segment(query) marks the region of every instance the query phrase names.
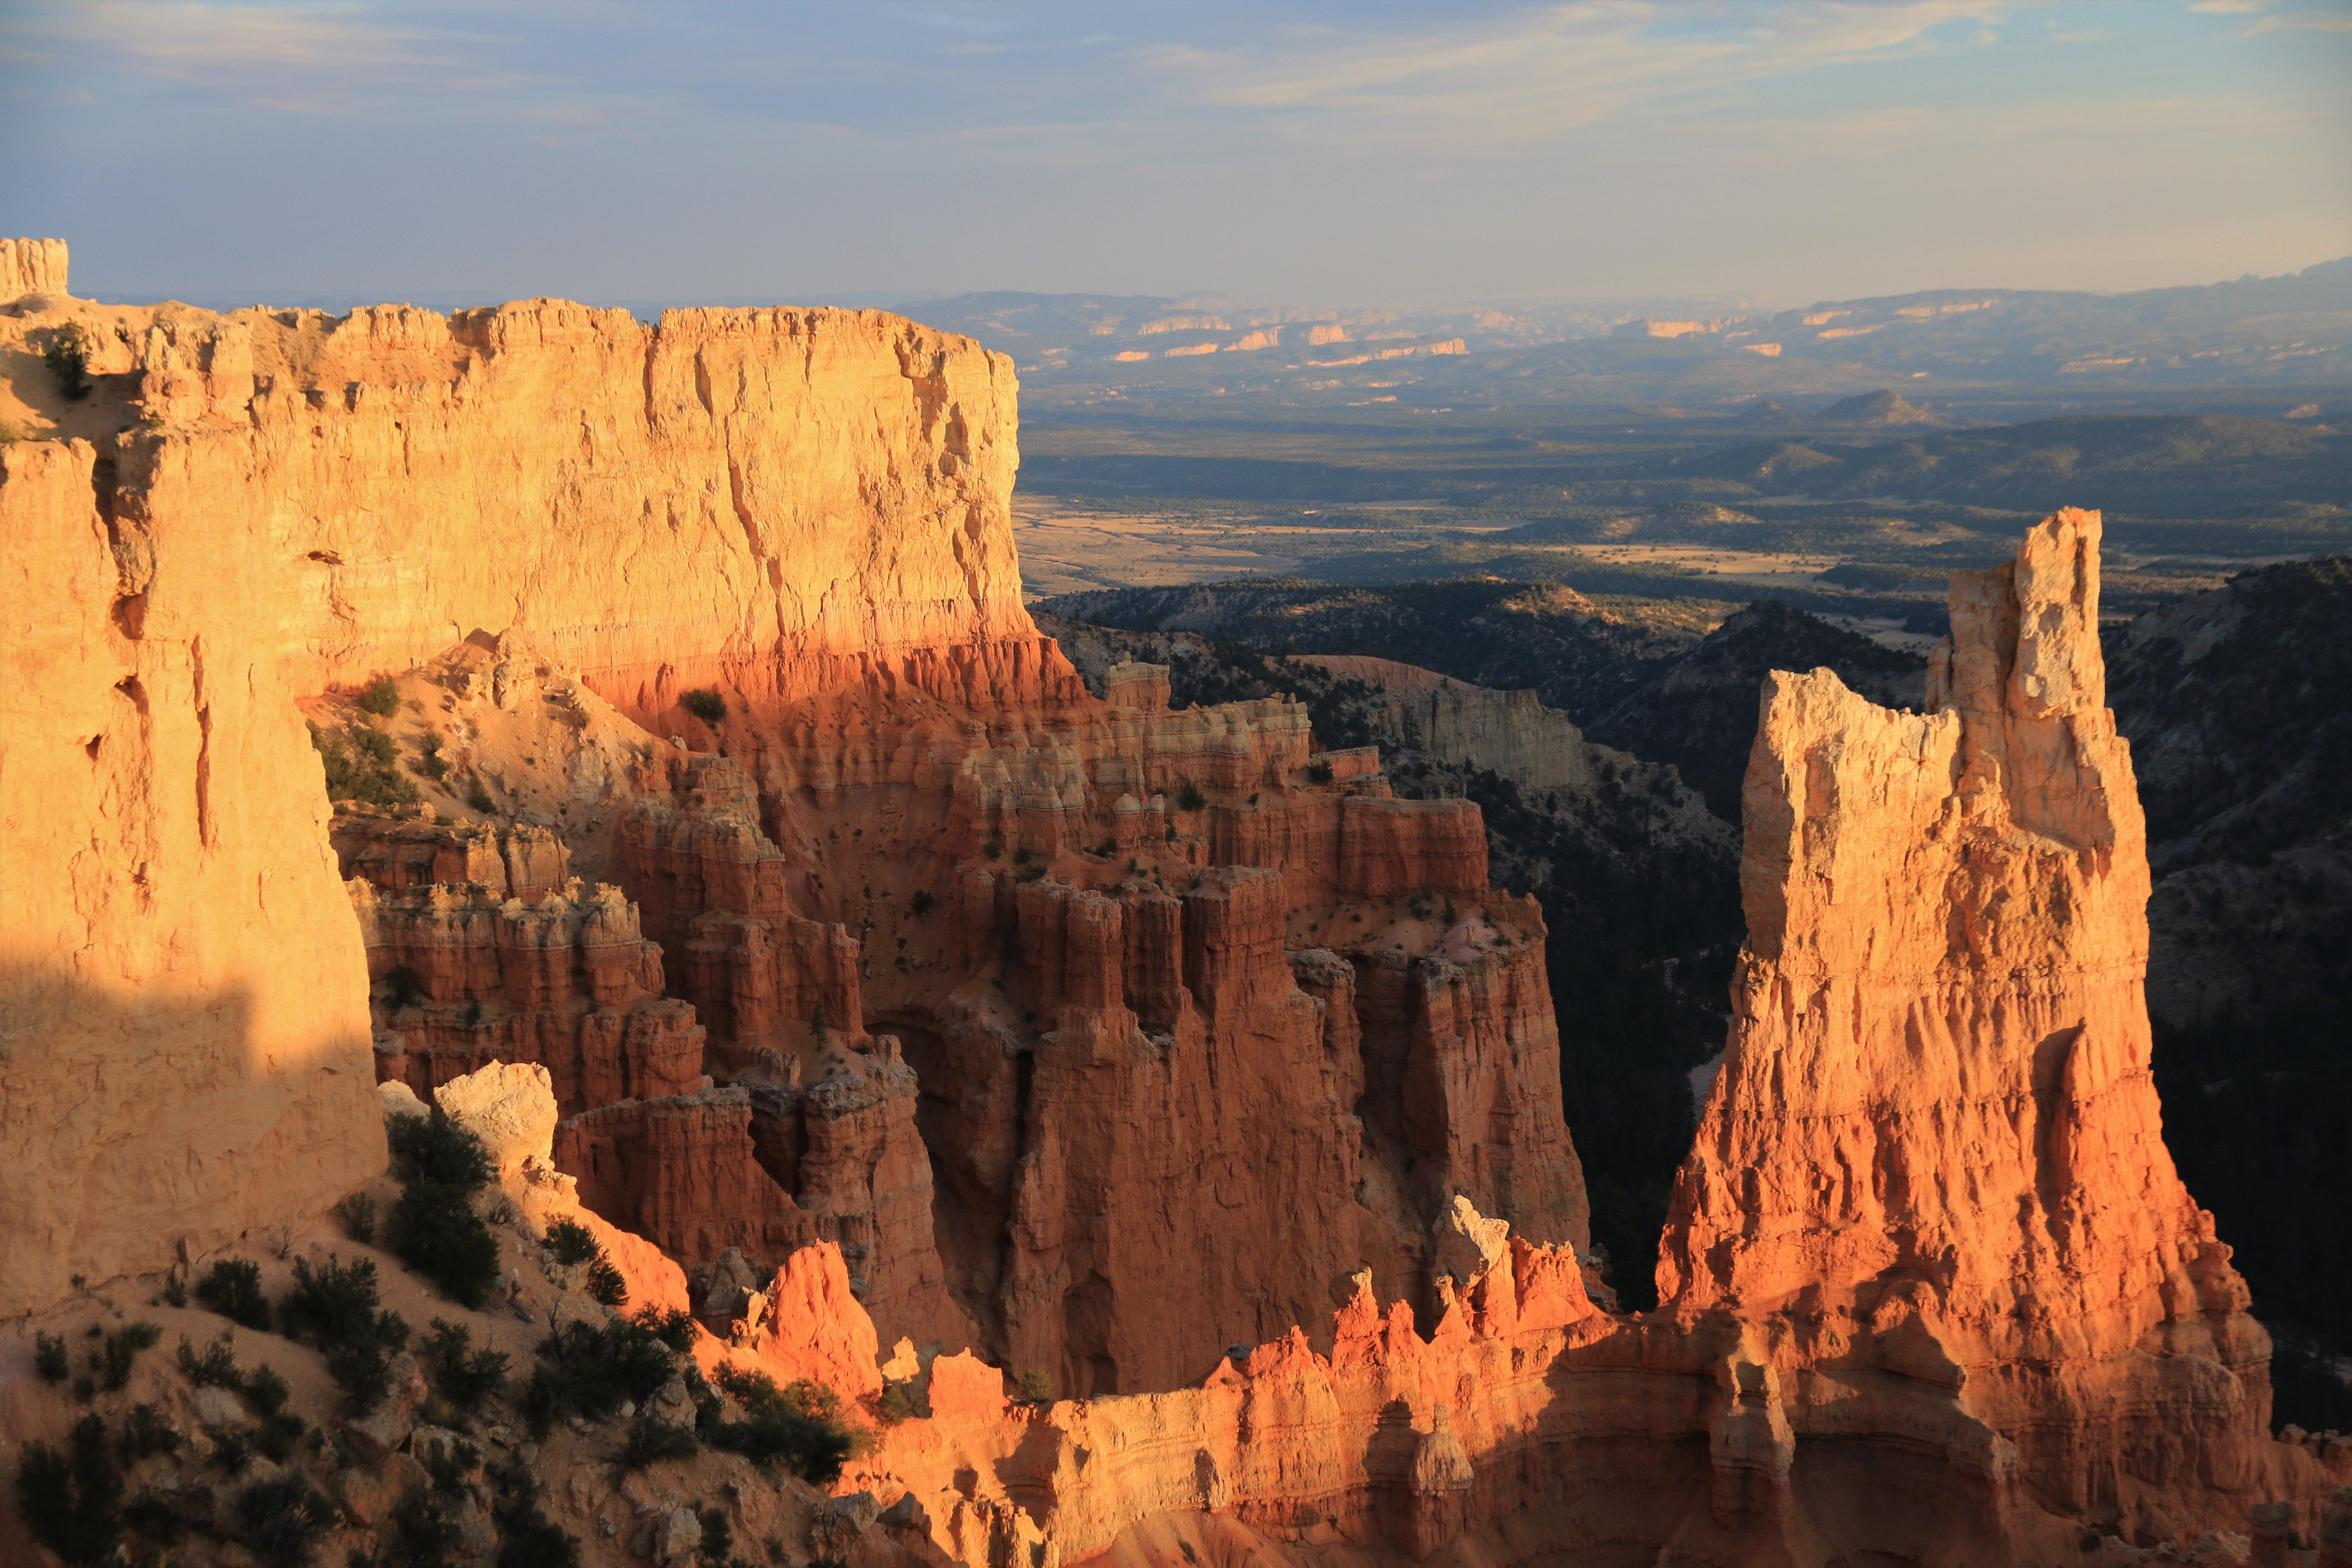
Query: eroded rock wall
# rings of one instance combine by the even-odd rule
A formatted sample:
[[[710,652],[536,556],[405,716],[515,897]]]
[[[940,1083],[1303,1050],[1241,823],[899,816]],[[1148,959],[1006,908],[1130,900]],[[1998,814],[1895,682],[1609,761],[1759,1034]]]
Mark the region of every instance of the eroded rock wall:
[[[0,1316],[46,1306],[79,1277],[95,1281],[153,1268],[321,1212],[384,1161],[373,1088],[364,952],[328,844],[321,773],[277,659],[246,635],[279,563],[250,531],[206,525],[163,539],[134,535],[110,511],[104,460],[87,442],[0,445],[0,531],[8,540],[0,618]]]
[[[1876,708],[1824,671],[1767,678],[1760,732],[1748,775],[1743,887],[1751,934],[1737,981],[1732,1040],[1676,1189],[1657,1277],[1667,1310],[1693,1323],[1727,1312],[1759,1326],[1745,1352],[1764,1382],[1754,1424],[1758,1508],[1804,1439],[1869,1428],[1940,1447],[1956,1469],[2027,1489],[2057,1510],[2162,1527],[2256,1484],[2268,1443],[2268,1343],[2210,1219],[2184,1191],[2163,1145],[2146,1007],[2147,859],[2128,752],[2105,705],[2097,626],[2099,518],[2070,510],[2032,529],[2013,565],[1953,578],[1951,640],[1936,654],[1924,715]]]

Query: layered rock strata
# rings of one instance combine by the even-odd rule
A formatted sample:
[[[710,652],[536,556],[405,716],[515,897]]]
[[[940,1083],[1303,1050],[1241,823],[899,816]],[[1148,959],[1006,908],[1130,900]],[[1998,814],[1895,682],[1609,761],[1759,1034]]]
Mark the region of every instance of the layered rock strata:
[[[2326,1500],[2352,1473],[2352,1447],[2267,1433],[2266,1343],[2221,1245],[2169,1167],[2147,1071],[2145,860],[2128,757],[2099,698],[2095,514],[2063,512],[2031,532],[2014,567],[1955,579],[1953,641],[1938,657],[1930,715],[1876,710],[1823,673],[1771,679],[1749,782],[1745,882],[1751,929],[1729,1051],[1680,1184],[1659,1268],[1663,1309],[1623,1318],[1597,1308],[1570,1267],[1457,1204],[1441,1237],[1444,1316],[1426,1342],[1358,1293],[1324,1354],[1290,1334],[1183,1392],[1013,1408],[973,1369],[931,1367],[930,1421],[899,1428],[854,1482],[920,1500],[942,1550],[975,1565],[1029,1550],[1037,1563],[1226,1550],[1300,1562],[1342,1543],[1503,1561],[1586,1560],[1599,1540],[1646,1559],[1744,1563],[2033,1563],[2095,1548],[2121,1559],[2206,1531],[2253,1530],[2273,1556],[2340,1526]]]
[[[2097,626],[2099,516],[2069,510],[2031,530],[2013,565],[1953,578],[1951,637],[1934,656],[1926,714],[1875,708],[1826,672],[1770,675],[1746,786],[1748,951],[1736,982],[1731,1041],[1675,1193],[1657,1278],[1667,1313],[1693,1327],[1727,1318],[1745,1322],[1759,1394],[1742,1437],[1749,1477],[1729,1506],[1771,1515],[1804,1444],[1868,1433],[1930,1453],[1996,1500],[2167,1533],[2261,1485],[2277,1454],[2268,1437],[2268,1343],[2210,1217],[2184,1191],[2162,1142],[2144,995],[2148,871],[2129,753],[2106,707]]]
[[[838,1237],[865,1289],[908,1257],[940,1269],[952,1302],[990,1352],[1080,1389],[1166,1387],[1198,1374],[1229,1342],[1264,1338],[1323,1308],[1330,1282],[1370,1262],[1391,1290],[1433,1301],[1427,1226],[1456,1191],[1509,1215],[1537,1236],[1584,1242],[1585,1205],[1558,1097],[1557,1037],[1543,975],[1539,911],[1485,888],[1485,836],[1473,805],[1392,799],[1370,756],[1315,753],[1302,708],[1283,699],[1171,713],[1162,669],[1129,666],[1103,702],[1064,682],[1061,700],[980,720],[916,700],[879,718],[815,702],[747,731],[741,755],[688,759],[667,799],[648,799],[618,829],[621,874],[713,1035],[712,1060],[748,1080],[856,1053],[868,1030],[896,1035],[921,1088],[915,1106],[937,1184],[932,1229],[893,1231],[877,1185],[874,1237]],[[1266,1206],[1294,1216],[1285,1236],[1234,1246],[1230,1217]],[[745,1110],[764,1150],[761,1089]],[[877,1309],[886,1337],[916,1331]]]
[[[702,1085],[703,1034],[689,1005],[665,995],[661,949],[639,936],[637,910],[612,886],[587,889],[568,875],[569,853],[559,837],[545,829],[458,826],[355,814],[338,817],[333,835],[365,946],[374,1008],[378,1077],[403,1079],[421,1095],[495,1060],[533,1062],[550,1069],[559,1103],[573,1111],[621,1100],[691,1093]]]

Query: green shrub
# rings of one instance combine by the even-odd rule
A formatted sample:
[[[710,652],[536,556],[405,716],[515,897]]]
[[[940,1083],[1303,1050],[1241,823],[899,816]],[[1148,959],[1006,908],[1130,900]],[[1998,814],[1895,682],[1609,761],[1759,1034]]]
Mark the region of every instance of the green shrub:
[[[597,1326],[577,1321],[565,1324],[541,1342],[538,1353],[545,1364],[535,1369],[520,1402],[535,1432],[544,1433],[555,1419],[572,1416],[598,1422],[611,1416],[624,1402],[644,1403],[675,1373],[678,1358],[661,1340],[641,1324],[623,1321]]]
[[[430,731],[421,738],[419,743],[420,758],[414,765],[415,771],[436,783],[446,780],[451,770],[449,763],[440,754],[444,738],[436,731]]]
[[[296,1258],[293,1264],[294,1284],[279,1309],[280,1322],[288,1334],[322,1347],[379,1339],[379,1289],[374,1261],[362,1258],[346,1266],[336,1254],[331,1254],[325,1263],[314,1269],[307,1259]]]
[[[662,1460],[691,1458],[701,1447],[693,1432],[684,1427],[654,1421],[641,1415],[631,1424],[616,1462],[623,1474],[633,1473]]]
[[[188,1299],[188,1291],[185,1284],[177,1274],[166,1276],[158,1299],[161,1303],[177,1309],[184,1308]]]
[[[470,1309],[480,1307],[499,1278],[497,1243],[471,1205],[470,1194],[489,1183],[495,1168],[479,1142],[436,1106],[425,1115],[392,1118],[386,1132],[404,1187],[386,1223],[386,1244],[409,1268],[433,1280],[451,1299]]]
[[[725,720],[729,708],[723,696],[717,689],[705,688],[688,691],[681,698],[681,703],[690,713],[707,725],[715,727]]]
[[[388,674],[380,674],[359,690],[354,699],[355,703],[362,710],[379,717],[389,717],[397,710],[400,702],[395,679]]]
[[[909,900],[909,912],[919,918],[926,916],[935,905],[934,896],[927,889],[918,889]]]
[[[379,1307],[377,1279],[373,1260],[362,1258],[345,1266],[334,1254],[315,1272],[304,1258],[294,1262],[295,1284],[278,1310],[286,1332],[311,1342],[323,1352],[330,1374],[345,1394],[349,1407],[359,1414],[373,1408],[390,1391],[390,1357],[407,1343],[410,1326],[394,1311]]]
[[[480,1309],[499,1279],[498,1243],[473,1206],[467,1188],[451,1184],[416,1179],[408,1183],[391,1214],[386,1228],[388,1247],[410,1269],[434,1281],[450,1299],[469,1309]]]
[[[715,1373],[715,1382],[746,1409],[745,1421],[714,1423],[705,1436],[712,1445],[736,1452],[765,1468],[780,1462],[814,1486],[827,1486],[837,1478],[845,1460],[861,1447],[860,1434],[845,1422],[838,1397],[831,1389],[803,1379],[780,1389],[767,1374],[727,1367]]]
[[[215,1435],[209,1460],[226,1474],[232,1476],[242,1475],[250,1464],[251,1447],[247,1436],[241,1432],[225,1431]]]
[[[496,804],[483,786],[478,783],[469,786],[465,801],[470,808],[479,813],[489,814],[495,811]]]
[[[511,1359],[504,1352],[489,1349],[474,1350],[468,1328],[435,1318],[424,1346],[436,1390],[457,1410],[470,1415],[502,1389]]]
[[[181,1435],[169,1425],[159,1406],[150,1403],[142,1403],[133,1406],[127,1417],[123,1430],[118,1441],[118,1449],[124,1465],[132,1464],[159,1453],[176,1453],[182,1440]]]
[[[573,1221],[560,1220],[549,1225],[543,1242],[554,1261],[562,1266],[576,1266],[601,1256],[602,1250],[589,1228]]]
[[[724,1510],[717,1507],[705,1507],[698,1510],[701,1531],[701,1549],[707,1560],[715,1563],[727,1563],[731,1556],[732,1542],[731,1520]]]
[[[683,1354],[692,1351],[698,1323],[692,1314],[683,1308],[664,1310],[649,1303],[633,1315],[633,1321],[653,1334],[674,1351]]]
[[[60,392],[68,401],[79,401],[88,397],[94,388],[88,375],[89,338],[79,322],[69,322],[55,331],[48,345],[43,352],[43,362],[58,381]]]
[[[63,1339],[45,1332],[36,1332],[36,1371],[43,1382],[54,1386],[64,1384],[70,1373],[70,1359]]]
[[[257,1482],[242,1489],[236,1501],[236,1511],[243,1526],[242,1540],[258,1561],[274,1568],[297,1568],[309,1563],[319,1541],[336,1525],[337,1510],[302,1475],[289,1474]]]
[[[1036,1405],[1050,1405],[1055,1397],[1054,1382],[1049,1375],[1041,1372],[1032,1371],[1022,1374],[1018,1381],[1018,1397],[1022,1402]]]
[[[894,1426],[917,1415],[917,1407],[906,1385],[895,1383],[886,1388],[877,1402],[877,1414],[886,1424]]]
[[[585,1271],[584,1285],[589,1295],[602,1304],[617,1309],[625,1305],[628,1299],[627,1282],[621,1272],[601,1253],[589,1263]]]
[[[268,1415],[277,1415],[283,1410],[290,1397],[290,1391],[284,1378],[272,1368],[265,1365],[257,1368],[243,1379],[243,1391],[257,1410]]]
[[[107,1444],[103,1420],[94,1414],[80,1418],[70,1431],[68,1452],[61,1454],[38,1439],[26,1443],[17,1478],[19,1514],[34,1539],[72,1565],[94,1564],[112,1554],[120,1540],[121,1481]]]
[[[194,1297],[208,1308],[243,1327],[266,1331],[270,1328],[270,1306],[262,1292],[258,1265],[251,1260],[225,1259],[215,1262],[206,1275],[195,1285]]]
[[[1178,802],[1179,809],[1189,812],[1200,811],[1208,805],[1207,799],[1191,779],[1182,781]]]
[[[1318,760],[1309,763],[1306,771],[1309,782],[1318,785],[1332,784],[1335,775],[1333,768],[1328,761]]]
[[[115,1393],[125,1387],[138,1354],[155,1344],[161,1337],[161,1328],[151,1322],[141,1321],[129,1324],[107,1335],[103,1350],[103,1389]]]
[[[281,1411],[265,1417],[254,1431],[251,1440],[255,1448],[273,1463],[284,1465],[291,1454],[295,1444],[307,1430],[307,1424],[300,1416]]]
[[[332,1211],[349,1238],[362,1245],[373,1243],[375,1233],[376,1206],[373,1198],[364,1193],[353,1193],[340,1201]]]
[[[177,1365],[191,1383],[197,1386],[221,1386],[234,1389],[242,1385],[242,1374],[236,1363],[228,1331],[225,1331],[202,1352],[195,1352],[184,1336],[180,1339],[176,1353]]]
[[[546,1517],[540,1504],[540,1489],[536,1479],[520,1461],[511,1461],[487,1472],[494,1492],[492,1517],[500,1540],[497,1568],[579,1568],[578,1542]]]
[[[488,1184],[497,1173],[489,1156],[478,1140],[436,1105],[423,1117],[411,1115],[389,1120],[386,1137],[403,1181],[419,1180],[455,1186],[468,1194]]]
[[[415,804],[422,798],[415,784],[394,766],[395,752],[389,736],[364,725],[355,726],[342,735],[330,733],[314,723],[309,727],[312,743],[320,755],[328,797],[331,801],[352,801],[383,809]]]

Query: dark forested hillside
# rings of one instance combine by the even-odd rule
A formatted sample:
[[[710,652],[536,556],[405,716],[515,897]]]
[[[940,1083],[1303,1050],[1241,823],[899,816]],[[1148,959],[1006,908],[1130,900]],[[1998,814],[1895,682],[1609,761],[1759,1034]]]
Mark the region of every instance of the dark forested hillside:
[[[2136,620],[2109,637],[2110,699],[2133,752],[2149,825],[2152,866],[2150,1001],[2168,1142],[2193,1194],[2212,1210],[2282,1346],[2276,1374],[2280,1415],[2315,1429],[2352,1426],[2352,1391],[2317,1368],[2320,1356],[2352,1356],[2352,1181],[2343,1161],[2343,1130],[2352,1126],[2352,559],[2341,557],[2269,567]]]

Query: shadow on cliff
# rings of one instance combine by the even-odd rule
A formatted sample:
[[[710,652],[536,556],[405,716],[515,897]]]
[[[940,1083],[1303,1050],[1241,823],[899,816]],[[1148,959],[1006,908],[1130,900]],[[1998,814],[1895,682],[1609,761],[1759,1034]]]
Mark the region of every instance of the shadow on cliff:
[[[304,1223],[386,1163],[367,1041],[320,1039],[300,1055],[264,1035],[263,1010],[251,989],[237,984],[192,994],[161,984],[130,992],[90,984],[47,963],[0,954],[0,1317],[41,1308],[67,1294],[77,1276],[94,1281],[159,1271],[258,1231]]]

